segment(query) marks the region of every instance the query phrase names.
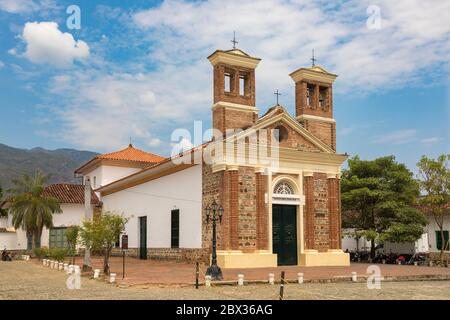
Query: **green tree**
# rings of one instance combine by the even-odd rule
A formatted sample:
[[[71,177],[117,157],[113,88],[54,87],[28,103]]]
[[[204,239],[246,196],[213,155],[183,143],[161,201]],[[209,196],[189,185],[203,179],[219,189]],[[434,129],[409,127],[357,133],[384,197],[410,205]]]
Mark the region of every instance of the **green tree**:
[[[83,226],[80,230],[81,243],[87,248],[92,250],[101,251],[103,254],[104,259],[103,264],[103,272],[108,275],[110,271],[109,262],[109,257],[116,241],[125,228],[125,225],[129,219],[122,216],[108,211],[106,211],[96,215],[95,215],[92,221],[84,221]]]
[[[68,245],[68,253],[71,255],[72,259],[71,264],[74,265],[75,263],[76,245],[78,241],[80,227],[76,225],[75,226],[71,226],[66,229],[66,237]]]
[[[388,241],[395,242],[405,242],[418,240],[423,232],[423,228],[427,222],[425,216],[413,206],[419,193],[419,187],[417,181],[413,179],[413,175],[404,164],[397,163],[394,156],[381,157],[371,161],[363,160],[356,156],[348,160],[348,169],[343,171],[341,182],[341,194],[343,213],[343,223],[345,227],[350,227],[362,230],[361,234],[371,241],[371,258],[375,256],[375,241],[380,242]]]
[[[7,210],[3,209],[0,206],[0,217],[4,217],[7,216]],[[3,200],[3,191],[1,185],[0,188],[0,204]]]
[[[430,159],[425,156],[421,158],[417,165],[419,169],[420,182],[420,187],[424,194],[419,200],[420,207],[425,214],[431,217],[433,217],[440,231],[442,242],[440,254],[440,260],[443,261],[445,249],[449,250],[449,243],[444,243],[444,217],[450,215],[450,173],[449,166],[450,154],[444,154],[435,159]]]
[[[58,199],[51,197],[47,197],[43,195],[45,184],[48,178],[41,173],[37,171],[33,177],[26,174],[19,179],[13,181],[14,186],[8,191],[11,195],[11,204],[9,208],[9,213],[12,214],[12,224],[16,229],[21,228],[26,231],[27,235],[32,235],[32,249],[36,249],[36,244],[40,243],[41,234],[44,227],[49,228],[53,227],[53,214],[62,212]]]

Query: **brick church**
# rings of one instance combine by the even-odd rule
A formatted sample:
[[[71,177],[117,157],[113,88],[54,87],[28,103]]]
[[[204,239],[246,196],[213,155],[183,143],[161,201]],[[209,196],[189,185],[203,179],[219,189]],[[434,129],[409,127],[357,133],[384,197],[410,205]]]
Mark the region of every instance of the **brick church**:
[[[272,107],[261,116],[256,102],[256,68],[261,60],[235,48],[227,51],[217,50],[207,58],[212,65],[213,99],[211,110],[213,127],[222,133],[237,129],[236,134],[217,136],[211,141],[169,158],[146,164],[142,159],[153,155],[131,146],[89,162],[76,171],[92,184],[105,209],[122,213],[130,218],[126,228],[131,253],[141,258],[208,259],[211,252],[211,223],[207,222],[206,209],[214,200],[223,207],[223,215],[217,231],[218,264],[221,268],[246,267],[271,267],[279,265],[330,266],[349,265],[349,256],[341,250],[341,223],[339,182],[341,165],[346,159],[346,155],[336,154],[336,125],[333,115],[332,85],[337,76],[318,66],[301,68],[289,74],[295,84],[295,115],[291,115],[279,104]],[[251,139],[249,134],[270,130],[277,133],[267,139],[276,139],[277,165],[259,160],[247,161],[252,151],[260,152],[261,138]],[[204,151],[209,150],[215,157],[211,163],[204,160]],[[242,148],[236,147],[238,139],[244,142]],[[210,146],[222,146],[220,153]]]

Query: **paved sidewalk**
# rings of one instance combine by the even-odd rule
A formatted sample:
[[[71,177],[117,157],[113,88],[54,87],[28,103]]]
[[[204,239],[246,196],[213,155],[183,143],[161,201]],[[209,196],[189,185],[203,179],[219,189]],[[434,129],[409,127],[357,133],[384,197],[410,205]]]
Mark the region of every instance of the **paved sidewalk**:
[[[220,300],[235,299],[278,300],[279,286],[266,284],[239,286],[228,286],[200,287],[197,291],[192,285],[188,287],[173,286],[163,287],[157,285],[133,286],[126,288],[121,288],[101,280],[96,280],[83,277],[81,281],[81,288],[77,290],[71,290],[67,288],[66,283],[68,276],[65,272],[45,268],[32,261],[0,262],[0,300],[21,299],[43,300],[48,299],[99,299],[104,300],[127,299],[141,299],[164,300],[181,299]],[[367,299],[374,300],[385,299],[389,300],[404,299],[441,299],[450,300],[450,281],[418,281],[396,282],[382,282],[380,290],[369,290],[365,281],[354,283],[350,282],[330,283],[285,284],[284,299],[305,299],[309,300],[326,299]]]
[[[142,260],[126,257],[125,273],[126,277],[122,281],[122,258],[118,257],[111,257],[111,272],[116,272],[118,282],[129,285],[150,284],[191,284],[195,282],[195,264],[181,263],[169,261],[147,260]],[[310,267],[288,266],[273,268],[233,269],[223,269],[224,280],[233,281],[237,281],[238,274],[243,273],[246,280],[254,280],[267,281],[269,273],[274,273],[276,280],[279,280],[281,271],[285,271],[287,280],[297,280],[297,273],[302,272],[306,281],[333,280],[331,281],[348,280],[351,276],[352,272],[356,272],[359,278],[367,276],[367,269],[370,264],[356,263],[348,267]],[[386,279],[393,277],[407,280],[415,277],[419,277],[423,279],[429,277],[440,277],[450,279],[450,268],[401,265],[385,265],[379,264],[381,271],[381,275]],[[102,270],[102,258],[93,256],[92,261],[94,268],[98,268]],[[204,276],[207,266],[201,264],[200,269],[200,282],[204,282]],[[82,258],[78,258],[76,263],[82,265]]]

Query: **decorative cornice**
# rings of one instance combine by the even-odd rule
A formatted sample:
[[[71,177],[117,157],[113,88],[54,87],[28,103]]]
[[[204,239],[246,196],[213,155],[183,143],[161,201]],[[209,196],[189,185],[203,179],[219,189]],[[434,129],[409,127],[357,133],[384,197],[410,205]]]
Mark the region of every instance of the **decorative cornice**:
[[[260,112],[259,111],[259,109],[253,106],[251,106],[239,104],[227,102],[220,101],[216,103],[211,107],[211,110],[216,110],[214,109],[222,107],[224,108],[242,111],[248,111],[256,113]]]
[[[312,115],[303,114],[298,116],[295,118],[299,121],[304,119],[307,120],[321,121],[322,122],[336,123],[335,119],[331,118],[328,118]]]
[[[227,166],[224,162],[223,164],[220,164],[212,165],[212,172],[215,173],[217,172],[226,170]]]
[[[336,179],[336,173],[327,173],[327,179]]]
[[[237,165],[227,165],[227,170],[230,171],[235,171],[239,170],[239,166]]]
[[[309,171],[304,171],[303,174],[304,177],[311,177],[315,174],[313,172]]]
[[[237,54],[236,53],[217,50],[207,58],[213,66],[217,65],[218,63],[222,63],[230,65],[243,67],[253,69],[255,69],[261,60],[261,59],[248,56],[247,55]]]
[[[337,76],[337,75],[329,73],[325,70],[323,68],[317,67],[319,68],[301,68],[295,71],[290,74],[291,77],[296,83],[303,80],[317,81],[329,84],[333,83]]]

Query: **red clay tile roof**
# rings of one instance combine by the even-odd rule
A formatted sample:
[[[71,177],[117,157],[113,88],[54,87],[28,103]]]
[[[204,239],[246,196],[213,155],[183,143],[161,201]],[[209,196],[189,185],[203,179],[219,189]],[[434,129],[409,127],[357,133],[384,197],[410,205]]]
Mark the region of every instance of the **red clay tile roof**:
[[[130,144],[127,148],[116,152],[109,153],[96,156],[95,158],[100,159],[107,159],[120,160],[135,161],[142,162],[157,163],[161,161],[165,160],[165,158],[148,152],[143,151],[134,147]]]
[[[44,190],[43,195],[45,196],[57,198],[61,203],[80,204],[84,204],[84,185],[68,184],[54,184],[47,186]],[[91,204],[95,205],[99,203],[99,200],[94,191],[91,191]]]

